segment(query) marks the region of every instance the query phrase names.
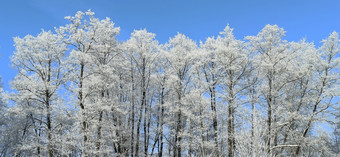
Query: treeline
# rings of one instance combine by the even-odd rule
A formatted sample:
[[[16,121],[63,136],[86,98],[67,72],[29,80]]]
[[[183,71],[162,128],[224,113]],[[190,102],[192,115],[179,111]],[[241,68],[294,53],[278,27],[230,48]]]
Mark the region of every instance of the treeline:
[[[282,39],[285,35],[285,31],[276,25],[267,25],[255,36],[249,36],[242,40],[235,39],[233,29],[228,26],[216,37],[210,37],[199,44],[179,32],[165,44],[160,44],[155,38],[155,34],[142,30],[134,30],[129,40],[120,42],[116,38],[121,30],[108,18],[102,20],[95,18],[93,12],[77,12],[75,16],[65,17],[70,23],[50,31],[44,31],[36,36],[27,35],[23,38],[14,38],[16,50],[11,59],[14,68],[18,73],[11,83],[12,93],[2,93],[0,111],[0,156],[132,156],[136,157],[143,156],[257,156],[335,156],[340,153],[339,118],[340,41],[338,33],[334,32],[322,42],[322,46],[318,48],[312,43],[302,40],[298,42],[289,42]]]

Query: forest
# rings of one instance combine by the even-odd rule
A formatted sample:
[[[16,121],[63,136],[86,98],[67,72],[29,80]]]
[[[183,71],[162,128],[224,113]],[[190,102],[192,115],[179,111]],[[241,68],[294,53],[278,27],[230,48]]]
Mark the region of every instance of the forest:
[[[128,156],[133,157],[162,156],[239,157],[304,156],[317,157],[321,156],[334,157],[340,154],[340,42],[338,32],[333,32],[317,46],[305,39],[298,41],[284,41],[286,30],[276,25],[267,25],[254,36],[247,36],[243,39],[236,39],[229,24],[216,37],[207,37],[205,41],[197,42],[180,33],[171,38],[165,43],[158,43],[155,34],[144,29],[134,30],[128,40],[120,41],[116,38],[119,34],[120,30],[110,18],[98,19],[91,10],[84,12],[78,11],[75,15],[65,17],[68,23],[53,30],[43,31],[36,36],[14,37],[15,51],[11,57],[11,63],[17,74],[10,84],[12,91],[5,91],[0,87],[0,156],[24,157],[28,156],[47,157],[88,157],[92,156],[99,157]]]

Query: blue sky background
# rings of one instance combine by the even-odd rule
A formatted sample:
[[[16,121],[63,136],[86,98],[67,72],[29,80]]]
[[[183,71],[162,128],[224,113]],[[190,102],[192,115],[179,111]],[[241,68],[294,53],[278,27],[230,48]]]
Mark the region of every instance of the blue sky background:
[[[165,43],[169,39],[179,32],[184,34],[196,41],[204,40],[210,36],[217,36],[224,28],[228,24],[234,28],[235,35],[238,39],[242,39],[248,35],[255,35],[267,24],[276,24],[283,28],[287,31],[285,39],[289,41],[297,41],[303,38],[307,38],[307,41],[313,41],[319,47],[320,41],[328,36],[332,31],[336,31],[340,32],[340,1],[336,0],[203,0],[105,0],[0,0],[0,76],[2,76],[5,90],[9,90],[9,83],[14,77],[16,73],[11,67],[10,59],[9,58],[15,50],[13,44],[13,37],[23,37],[28,34],[36,35],[43,29],[48,30],[52,30],[57,27],[67,24],[67,20],[63,17],[74,15],[78,10],[83,11],[90,9],[96,13],[96,17],[102,19],[109,16],[121,29],[119,40],[125,40],[129,38],[131,32],[135,29],[140,29],[145,28],[151,32],[156,33],[156,37],[161,43]]]

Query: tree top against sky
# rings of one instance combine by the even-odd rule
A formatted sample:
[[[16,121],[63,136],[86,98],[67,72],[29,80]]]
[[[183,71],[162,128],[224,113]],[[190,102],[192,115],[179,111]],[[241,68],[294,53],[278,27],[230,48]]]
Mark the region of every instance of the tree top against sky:
[[[40,33],[42,29],[47,30],[52,30],[56,27],[62,26],[70,22],[64,19],[65,16],[72,16],[79,10],[84,12],[90,9],[96,13],[95,17],[102,19],[109,17],[121,31],[118,40],[127,40],[134,29],[142,29],[146,28],[148,31],[156,34],[156,38],[160,43],[164,43],[170,38],[175,36],[177,32],[182,33],[195,41],[204,41],[207,37],[216,36],[224,29],[227,24],[234,28],[235,37],[240,40],[249,35],[255,35],[267,24],[275,24],[284,28],[287,33],[285,38],[289,41],[297,41],[303,38],[307,38],[307,41],[314,41],[318,47],[321,40],[325,38],[333,31],[340,31],[339,22],[337,19],[340,15],[339,7],[340,2],[333,0],[326,1],[316,0],[288,0],[282,1],[264,0],[252,1],[254,0],[227,1],[213,0],[197,1],[191,0],[185,1],[173,0],[123,1],[99,0],[100,1],[80,0],[75,0],[71,1],[65,0],[54,1],[32,0],[0,0],[0,74],[3,78],[5,89],[8,89],[8,83],[14,76],[14,71],[11,67],[9,56],[13,55],[14,49],[13,37],[23,37],[28,34],[35,36]]]

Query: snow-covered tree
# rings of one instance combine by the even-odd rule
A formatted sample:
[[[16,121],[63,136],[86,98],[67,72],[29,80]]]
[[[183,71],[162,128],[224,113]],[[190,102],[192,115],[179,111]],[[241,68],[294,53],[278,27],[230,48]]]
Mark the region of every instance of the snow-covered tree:
[[[3,141],[1,142],[0,143],[0,156],[9,156],[11,152],[11,149],[13,149],[15,142],[13,142],[14,140],[13,136],[9,136],[11,135],[11,133],[10,129],[7,129],[12,126],[9,126],[10,117],[6,115],[7,111],[7,106],[5,100],[5,94],[3,90],[3,88],[2,79],[0,75],[0,141]]]
[[[339,152],[339,117],[340,81],[339,34],[334,32],[322,42],[322,46],[318,48],[312,43],[304,39],[297,42],[284,41],[285,31],[276,25],[266,25],[257,35],[245,37],[245,41],[236,39],[233,33],[233,29],[228,26],[216,37],[209,37],[199,45],[188,37],[179,33],[163,45],[156,40],[156,34],[149,32],[145,29],[133,31],[129,39],[125,41],[116,40],[120,30],[108,17],[102,20],[94,17],[94,13],[90,9],[86,13],[79,11],[73,16],[65,17],[70,23],[50,31],[43,31],[36,36],[27,35],[23,38],[14,38],[16,50],[10,60],[18,73],[11,83],[12,93],[4,94],[0,84],[0,156],[146,156],[269,156],[336,156]]]
[[[155,61],[159,48],[158,42],[155,38],[155,34],[147,32],[144,28],[143,30],[136,30],[131,34],[131,38],[125,43],[123,45],[127,52],[127,55],[130,62],[131,94],[131,127],[131,146],[132,156],[140,156],[140,146],[144,146],[142,151],[145,156],[147,156],[149,149],[151,135],[150,134],[151,114],[153,103],[153,95],[154,97],[153,88],[152,75],[155,70]],[[143,144],[140,143],[141,126],[143,123]],[[136,132],[134,127],[135,123],[135,119],[137,119]],[[137,115],[139,116],[135,116],[135,109],[137,109]],[[136,138],[135,138],[134,131],[136,134]]]
[[[157,144],[157,152],[159,157],[163,156],[164,151],[166,142],[165,141],[166,137],[165,125],[166,121],[165,117],[168,110],[167,106],[167,102],[169,102],[168,98],[169,90],[169,83],[168,85],[170,74],[170,65],[168,60],[164,57],[167,53],[167,49],[164,45],[160,45],[160,50],[158,54],[158,57],[155,58],[154,67],[155,65],[154,82],[155,90],[156,90],[155,94],[155,98],[157,99],[155,102],[155,106],[154,115],[157,120],[156,120],[155,137],[153,147],[152,145],[151,156],[152,156]]]
[[[170,38],[168,46],[168,53],[164,54],[169,63],[170,69],[169,83],[170,85],[169,87],[171,91],[171,102],[167,102],[172,105],[169,108],[169,122],[172,121],[169,125],[170,133],[169,139],[171,139],[171,144],[173,155],[179,157],[182,155],[182,148],[187,149],[186,147],[187,143],[185,131],[187,118],[190,110],[190,104],[184,102],[187,98],[186,95],[190,93],[191,89],[191,68],[194,63],[194,54],[197,49],[196,43],[184,35],[178,33],[174,38]]]
[[[283,96],[281,94],[284,87],[290,82],[294,81],[295,78],[291,78],[288,72],[288,68],[291,63],[291,59],[293,56],[288,48],[288,42],[281,38],[285,36],[285,31],[281,28],[276,25],[266,25],[257,36],[253,36],[247,37],[251,45],[251,50],[258,54],[254,57],[254,65],[259,72],[257,78],[258,76],[261,81],[258,89],[260,93],[260,104],[266,108],[266,114],[267,118],[266,122],[267,136],[265,140],[266,146],[265,148],[268,155],[276,154],[272,152],[272,147],[277,146],[277,124],[279,112],[278,108],[282,105],[282,101]]]
[[[119,51],[118,42],[115,37],[119,34],[119,28],[115,27],[113,22],[108,18],[101,20],[94,17],[94,13],[89,10],[85,13],[79,11],[74,17],[65,17],[71,22],[65,26],[61,27],[56,31],[64,37],[64,41],[70,48],[70,53],[67,60],[66,65],[68,84],[68,88],[76,99],[74,107],[79,110],[76,116],[77,121],[74,131],[80,133],[82,136],[80,141],[72,144],[76,147],[80,144],[82,145],[80,153],[84,156],[90,156],[94,155],[99,156],[103,153],[121,153],[123,150],[115,150],[114,152],[112,147],[118,147],[122,148],[119,142],[117,143],[102,139],[104,132],[113,132],[117,135],[120,133],[119,126],[122,122],[118,115],[122,112],[117,108],[122,104],[118,102],[117,96],[119,93],[117,87],[119,87],[118,83],[118,65],[123,56]],[[118,141],[119,141],[120,137],[104,135]],[[115,120],[111,121],[113,116]],[[68,99],[72,100],[72,96]],[[110,122],[105,121],[110,119]],[[80,138],[75,136],[75,139]]]
[[[14,101],[15,105],[9,112],[16,115],[16,119],[21,119],[22,125],[19,131],[21,132],[22,138],[18,146],[18,150],[15,154],[42,156],[52,156],[59,153],[60,143],[57,142],[57,134],[61,131],[63,131],[62,125],[57,119],[62,112],[60,109],[62,108],[61,99],[58,95],[58,91],[64,82],[63,68],[62,67],[64,54],[65,56],[66,45],[62,43],[60,36],[44,31],[36,37],[28,35],[23,38],[15,38],[16,51],[11,59],[14,67],[18,73],[14,80],[11,82],[12,88],[18,92],[11,95],[11,99]]]
[[[221,145],[221,155],[233,156],[236,142],[235,135],[235,131],[236,109],[242,105],[241,97],[245,94],[244,92],[249,85],[245,80],[249,75],[251,68],[249,51],[245,48],[244,41],[236,40],[232,32],[234,30],[228,26],[227,26],[216,39],[212,38],[208,38],[202,46],[203,53],[199,56],[201,71],[197,72],[203,77],[202,79],[204,83],[203,90],[206,91],[210,98],[210,105],[212,114],[212,124],[214,140],[214,151],[216,156],[220,155],[219,153],[218,139],[222,142],[224,137],[227,137],[227,145]],[[220,137],[218,137],[218,121],[217,114],[221,117],[227,117],[227,132],[220,132]],[[217,99],[221,100],[220,105],[225,103],[227,106],[224,111],[217,113],[216,109],[217,109]],[[224,107],[219,105],[219,109]],[[228,146],[228,150],[223,149]]]
[[[295,156],[301,155],[305,155],[315,152],[320,155],[326,155],[329,151],[325,148],[316,146],[317,149],[313,149],[314,143],[323,142],[317,139],[321,139],[311,134],[312,130],[317,123],[321,124],[326,121],[332,117],[332,115],[328,113],[329,109],[334,110],[336,104],[338,103],[336,99],[338,98],[340,94],[339,81],[340,77],[339,73],[340,61],[338,57],[335,57],[340,53],[340,49],[339,42],[340,42],[338,33],[332,32],[328,38],[322,41],[323,45],[319,49],[320,53],[314,55],[318,57],[317,60],[313,60],[313,65],[312,67],[314,71],[310,84],[307,100],[307,112],[305,112],[303,118],[305,122],[302,124],[300,133],[297,137],[297,142],[298,146],[295,151]]]

